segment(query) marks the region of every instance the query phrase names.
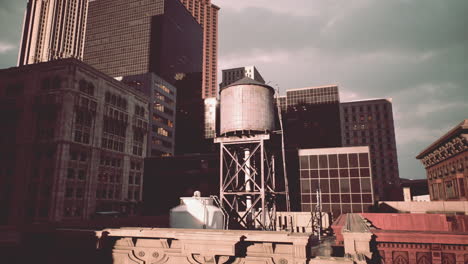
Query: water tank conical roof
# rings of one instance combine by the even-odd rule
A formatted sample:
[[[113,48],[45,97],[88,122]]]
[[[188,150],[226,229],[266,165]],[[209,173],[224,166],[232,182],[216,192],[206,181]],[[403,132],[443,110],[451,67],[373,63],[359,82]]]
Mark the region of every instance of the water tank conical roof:
[[[270,86],[248,77],[245,77],[225,87],[220,90],[220,131],[221,135],[226,135],[244,133],[248,134],[265,133],[275,130],[274,123],[274,89]]]
[[[241,85],[257,85],[265,87],[270,89],[273,91],[275,90],[270,86],[258,81],[246,76],[246,77],[243,78],[235,82],[220,89],[220,91],[229,87]]]

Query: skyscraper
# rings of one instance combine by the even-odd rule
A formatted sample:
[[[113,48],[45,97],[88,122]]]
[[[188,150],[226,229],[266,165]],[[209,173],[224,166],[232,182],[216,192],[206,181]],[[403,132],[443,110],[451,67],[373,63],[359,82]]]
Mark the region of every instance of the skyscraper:
[[[334,85],[327,85],[329,86],[311,87],[295,89],[290,89],[286,91],[286,112],[283,116],[285,135],[286,147],[291,149],[298,148],[320,148],[341,147],[341,135],[338,86]]]
[[[176,88],[176,118],[177,128],[175,132],[175,153],[182,154],[195,151],[201,144],[203,140],[203,121],[204,107],[202,96],[203,29],[200,25],[180,1],[176,0],[101,0],[90,2],[89,9],[84,61],[94,67],[113,77],[122,77],[139,75],[153,72]],[[151,123],[152,127],[159,124]]]
[[[203,83],[202,94],[203,98],[213,97],[217,97],[217,62],[218,40],[218,12],[220,8],[210,2],[212,0],[180,0],[192,14],[197,21],[203,28],[204,41],[203,42]]]
[[[222,83],[220,84],[220,88],[222,88],[231,84],[245,77],[248,77],[264,84],[265,82],[263,78],[258,71],[255,66],[244,66],[246,67],[242,67],[227,69],[222,70]]]
[[[29,0],[28,2],[23,24],[23,31],[18,61],[18,65],[24,65],[64,58],[74,57],[81,60],[83,56],[88,4],[88,0]]]
[[[370,100],[363,100],[341,103],[340,108],[343,146],[369,146],[371,155],[371,166],[373,174],[374,190],[375,194],[379,195],[379,200],[389,200],[400,199],[394,190],[399,190],[399,175],[395,136],[392,106],[391,99],[372,99]]]
[[[85,48],[84,61],[97,69],[113,77],[128,76],[153,72],[172,84],[184,77],[186,73],[202,72],[203,31],[201,27],[179,1],[171,0],[153,0],[149,1],[129,0],[100,0],[90,2],[89,8]],[[201,89],[201,82],[198,86],[193,89]]]

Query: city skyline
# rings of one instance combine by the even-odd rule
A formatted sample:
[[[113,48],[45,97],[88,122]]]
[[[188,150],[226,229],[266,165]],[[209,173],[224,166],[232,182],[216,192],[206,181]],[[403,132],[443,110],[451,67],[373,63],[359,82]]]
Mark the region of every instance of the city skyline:
[[[425,178],[424,169],[414,157],[428,144],[443,135],[446,130],[465,118],[468,106],[463,100],[468,82],[464,74],[467,70],[467,37],[464,33],[466,2],[455,1],[442,4],[436,1],[414,2],[399,1],[388,3],[378,3],[374,1],[356,1],[339,5],[314,1],[297,1],[288,6],[281,5],[281,1],[234,1],[218,0],[212,3],[220,7],[219,41],[219,63],[218,72],[226,68],[254,64],[271,85],[279,85],[283,95],[286,89],[335,83],[341,87],[342,102],[376,97],[381,98],[393,98],[400,177],[405,178]],[[0,24],[8,26],[1,28],[0,47],[0,68],[16,66],[23,16],[27,1],[6,0],[0,4]],[[248,41],[240,41],[238,37],[240,33]],[[255,29],[246,30],[255,23]],[[399,14],[398,20],[394,18],[394,14]]]

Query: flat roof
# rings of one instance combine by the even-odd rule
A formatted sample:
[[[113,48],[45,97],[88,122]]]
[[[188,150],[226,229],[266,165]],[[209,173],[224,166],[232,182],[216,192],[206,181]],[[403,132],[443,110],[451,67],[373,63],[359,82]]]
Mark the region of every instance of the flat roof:
[[[370,98],[366,99],[362,99],[354,100],[344,102],[340,102],[343,104],[350,103],[357,103],[361,102],[374,101],[385,100],[391,103],[392,103],[392,98]]]
[[[327,148],[307,149],[300,149],[298,150],[299,156],[310,155],[317,155],[332,154],[336,154],[357,153],[369,153],[369,147],[367,146],[359,146],[357,147],[345,147]]]
[[[290,91],[298,91],[302,90],[317,89],[323,88],[338,87],[338,85],[334,84],[330,84],[332,85],[316,86],[312,87],[296,88],[288,89],[287,88],[286,93]]]

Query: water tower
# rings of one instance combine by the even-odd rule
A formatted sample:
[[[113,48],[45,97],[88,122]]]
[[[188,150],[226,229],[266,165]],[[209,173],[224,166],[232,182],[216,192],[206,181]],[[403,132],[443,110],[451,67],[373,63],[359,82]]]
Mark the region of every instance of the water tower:
[[[215,142],[220,144],[220,201],[223,207],[228,213],[232,222],[238,223],[241,228],[254,229],[273,230],[275,225],[276,207],[277,198],[281,195],[286,195],[285,191],[279,192],[276,187],[275,156],[272,150],[272,143],[275,130],[275,118],[274,89],[269,86],[246,77],[220,90],[220,136],[216,138]]]

